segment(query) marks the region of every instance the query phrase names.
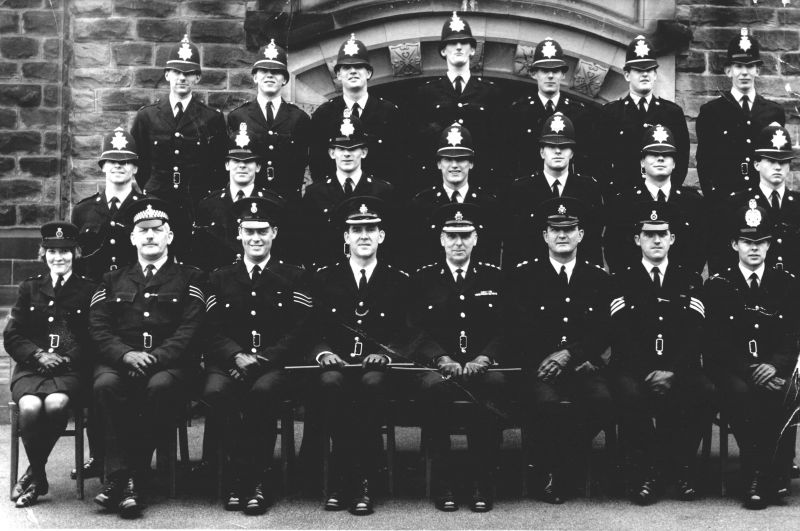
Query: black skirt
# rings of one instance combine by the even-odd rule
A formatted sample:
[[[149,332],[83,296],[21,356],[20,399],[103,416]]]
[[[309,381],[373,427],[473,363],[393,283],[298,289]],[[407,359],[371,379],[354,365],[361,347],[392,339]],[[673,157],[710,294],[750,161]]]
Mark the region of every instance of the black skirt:
[[[30,369],[16,365],[11,383],[12,400],[19,403],[20,398],[26,395],[35,395],[43,398],[49,394],[58,392],[66,394],[72,399],[81,397],[81,393],[85,380],[85,375],[78,371],[70,370],[54,375],[42,375]]]

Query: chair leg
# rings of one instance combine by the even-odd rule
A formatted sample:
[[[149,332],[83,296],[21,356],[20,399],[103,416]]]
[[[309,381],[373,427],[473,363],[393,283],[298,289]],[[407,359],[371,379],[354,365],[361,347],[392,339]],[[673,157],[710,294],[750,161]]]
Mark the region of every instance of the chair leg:
[[[177,465],[177,446],[176,433],[171,431],[169,438],[167,453],[168,451],[169,481],[169,498],[176,498]],[[181,430],[179,426],[177,430]]]
[[[325,422],[323,422],[322,436],[323,466],[323,496],[326,497],[329,495],[330,467],[331,453],[331,445],[330,434]]]
[[[83,473],[84,451],[84,411],[83,407],[79,406],[74,409],[75,466],[76,472],[76,484],[77,496],[79,500],[84,500],[84,480]]]
[[[529,433],[524,422],[520,428],[521,436],[522,476],[522,481],[521,485],[522,491],[522,497],[525,498],[529,495],[528,472],[529,461],[528,450],[528,443]]]
[[[386,445],[387,457],[388,479],[388,493],[390,497],[393,497],[395,493],[395,460],[396,444],[394,419],[389,415],[386,426]]]
[[[720,431],[720,492],[722,497],[726,496],[727,491],[725,477],[726,467],[728,455],[728,426],[726,418],[720,413],[719,427]]]
[[[421,444],[424,450],[425,466],[425,494],[427,499],[431,499],[432,495],[432,458],[431,445],[429,440],[427,431],[423,428],[421,431]]]
[[[181,421],[178,427],[178,431],[180,448],[180,457],[182,466],[187,469],[190,467],[190,458],[188,440],[188,422]]]
[[[294,454],[294,418],[292,404],[284,404],[283,413],[280,420],[281,452],[281,463],[282,483],[284,491],[284,495],[288,495],[290,488],[290,469]]]
[[[19,412],[18,405],[14,402],[9,402],[9,408],[11,431],[11,442],[10,474],[9,476],[10,482],[9,497],[11,498],[18,476],[19,458],[19,433],[18,420]]]

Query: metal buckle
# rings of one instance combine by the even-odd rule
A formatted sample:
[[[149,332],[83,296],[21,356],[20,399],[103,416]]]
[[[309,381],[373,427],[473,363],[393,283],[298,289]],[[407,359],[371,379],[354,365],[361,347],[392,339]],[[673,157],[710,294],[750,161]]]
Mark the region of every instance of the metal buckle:
[[[748,344],[750,353],[754,358],[758,358],[757,342],[755,339],[751,339]]]
[[[565,334],[561,339],[558,345],[559,348],[562,348],[567,345],[567,337]]]
[[[784,263],[782,262],[776,262],[774,266],[775,269],[778,270],[783,271],[784,269]]]
[[[663,338],[656,338],[655,343],[655,350],[657,355],[659,356],[663,355],[664,346],[664,342]]]
[[[116,264],[113,264],[109,266],[109,271],[113,271],[119,268],[118,267]]]
[[[354,343],[354,347],[353,352],[349,355],[353,358],[359,357],[362,355],[363,351],[363,343],[358,339],[360,338],[356,337]]]
[[[255,331],[252,331],[252,346],[257,348],[261,346],[261,334]]]
[[[274,167],[270,166],[268,166],[266,170],[267,180],[270,181],[274,180],[275,176],[275,172]]]
[[[153,345],[152,336],[152,335],[147,332],[143,332],[143,348],[146,349],[151,349]]]
[[[175,171],[174,173],[173,171],[173,187],[177,189],[179,186],[181,182],[181,174],[179,171]]]
[[[749,164],[746,162],[742,162],[740,165],[740,170],[742,175],[745,176],[749,175]]]
[[[50,344],[50,348],[54,349],[59,347],[60,343],[60,336],[57,334],[49,334]]]
[[[462,354],[465,354],[467,352],[468,340],[467,336],[465,331],[462,330],[459,337],[459,346]]]

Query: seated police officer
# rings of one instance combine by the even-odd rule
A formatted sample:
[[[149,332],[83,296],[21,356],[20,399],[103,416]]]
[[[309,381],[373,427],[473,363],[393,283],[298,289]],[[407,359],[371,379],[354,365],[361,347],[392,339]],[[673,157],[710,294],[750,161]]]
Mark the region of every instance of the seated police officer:
[[[486,371],[490,366],[502,357],[501,332],[503,326],[501,298],[502,274],[497,266],[477,261],[472,254],[477,243],[481,211],[474,203],[451,203],[440,207],[434,212],[432,222],[438,232],[444,256],[437,261],[419,269],[412,278],[412,300],[410,320],[419,335],[414,343],[414,357],[427,366],[432,366],[439,370],[421,373],[415,382],[417,400],[423,413],[423,429],[428,436],[424,444],[430,444],[434,461],[436,485],[435,508],[444,511],[455,511],[459,507],[454,490],[457,468],[450,453],[450,428],[458,412],[453,405],[457,401],[475,401],[459,420],[466,422],[469,447],[469,480],[473,483],[469,504],[471,511],[484,512],[493,509],[492,474],[497,462],[500,439],[495,403],[502,398],[506,380],[504,373]]]
[[[90,333],[97,347],[99,359],[95,374],[93,395],[105,426],[106,440],[106,467],[109,473],[104,489],[95,499],[98,504],[125,517],[137,517],[143,509],[139,497],[141,473],[148,471],[158,437],[174,428],[175,420],[187,397],[191,378],[198,366],[199,356],[197,341],[205,314],[205,274],[198,269],[175,262],[167,251],[173,238],[169,223],[169,204],[157,198],[144,198],[131,204],[125,224],[132,227],[130,240],[137,250],[137,262],[104,275],[102,284],[92,298],[90,310]]]
[[[772,222],[768,212],[751,199],[750,204],[737,212],[731,245],[738,255],[738,263],[706,280],[705,295],[708,324],[706,328],[706,350],[712,363],[711,374],[720,393],[722,407],[737,439],[746,485],[743,504],[749,509],[761,509],[788,493],[788,479],[794,435],[781,437],[781,431],[790,416],[783,407],[787,384],[797,359],[798,309],[798,290],[796,278],[782,270],[766,267],[765,262],[772,238]]]
[[[350,512],[356,515],[372,514],[373,506],[368,480],[377,468],[382,449],[380,430],[384,418],[388,389],[388,376],[386,365],[407,340],[406,321],[408,293],[408,275],[379,259],[377,252],[387,236],[383,229],[385,207],[381,199],[357,195],[338,206],[336,216],[344,230],[344,240],[351,257],[332,266],[319,268],[313,279],[312,290],[315,313],[310,330],[316,343],[311,352],[311,357],[322,369],[312,398],[314,407],[320,412],[333,441],[332,485],[326,495],[325,510],[339,510],[345,508],[344,496],[351,495]]]
[[[581,201],[570,197],[550,198],[538,207],[534,221],[542,230],[542,236],[548,247],[548,257],[523,261],[511,272],[508,290],[510,323],[509,354],[517,355],[523,372],[520,390],[532,436],[528,448],[535,495],[547,503],[561,504],[569,494],[570,479],[575,471],[571,463],[582,461],[574,457],[585,451],[596,432],[609,421],[611,414],[611,396],[601,368],[605,364],[601,357],[609,345],[606,308],[609,302],[610,282],[607,273],[598,266],[577,259],[578,249],[584,235],[581,223],[586,210]]]
[[[638,472],[631,495],[634,502],[641,505],[653,503],[659,494],[661,478],[670,471],[677,471],[678,498],[688,501],[698,496],[694,466],[695,456],[703,431],[712,422],[714,389],[701,370],[701,334],[704,317],[704,308],[700,293],[703,284],[699,274],[671,260],[670,249],[677,239],[671,228],[682,223],[672,204],[647,201],[636,205],[636,229],[632,238],[641,251],[641,262],[616,273],[613,278],[614,289],[610,312],[614,332],[609,377],[621,420],[625,445]]]
[[[232,488],[224,503],[227,510],[244,509],[245,514],[262,514],[271,502],[270,487],[264,475],[271,462],[276,436],[276,421],[282,402],[289,394],[290,378],[282,367],[302,350],[301,331],[312,305],[306,284],[305,271],[271,256],[271,246],[278,233],[283,204],[275,199],[254,197],[237,201],[233,206],[235,216],[239,221],[239,236],[243,250],[243,260],[216,270],[210,276],[208,302],[208,316],[212,339],[208,346],[203,400],[213,407],[208,419],[220,426],[226,417],[232,422],[225,428],[234,466]],[[219,430],[206,430],[206,438],[218,436]]]

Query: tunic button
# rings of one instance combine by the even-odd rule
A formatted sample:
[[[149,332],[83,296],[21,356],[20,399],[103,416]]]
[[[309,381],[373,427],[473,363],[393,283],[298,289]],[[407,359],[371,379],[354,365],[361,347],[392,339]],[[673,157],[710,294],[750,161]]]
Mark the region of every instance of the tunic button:
[[[255,348],[251,348],[251,352],[254,353],[258,352],[257,351],[257,349]]]
[[[252,291],[251,294],[251,296],[256,296],[256,292],[254,291]]]
[[[115,221],[111,221],[110,223],[110,227],[111,225],[112,227],[116,225],[116,222]]]
[[[545,306],[541,306],[540,309],[542,311],[546,310],[545,309]]]
[[[564,317],[563,320],[563,322],[567,323],[569,321],[568,317]]]
[[[461,312],[460,315],[461,318],[465,318],[466,316],[467,315],[463,312]]]
[[[273,150],[274,148],[273,144],[272,146],[271,144],[269,147],[270,150]]]
[[[748,144],[751,143],[751,139],[747,138],[749,139],[746,139],[746,141]]]
[[[428,308],[429,310],[433,309],[433,305],[429,305]],[[31,307],[31,310],[33,310],[33,307]]]
[[[52,348],[48,348],[48,352],[51,353],[55,352],[54,351],[54,349]]]
[[[732,315],[728,317],[730,318],[728,319],[733,320],[734,318],[734,316]]]
[[[463,119],[458,119],[458,123],[461,124],[463,124]]]
[[[744,180],[748,181],[749,180],[749,176],[745,176],[744,179]]]
[[[177,298],[173,298],[172,301],[173,302],[178,302],[178,299]]]
[[[362,320],[360,318],[358,321],[357,319],[357,324],[360,324],[358,325],[362,324]]]
[[[380,317],[385,317],[385,313],[383,312],[381,312],[380,315]]]
[[[180,150],[176,150],[178,149],[174,150],[174,154],[176,155],[180,154]]]
[[[757,322],[755,325],[754,323],[754,328],[758,329],[759,328],[759,324]]]
[[[116,242],[115,239],[113,239],[113,238],[109,240],[110,244],[115,245]]]
[[[178,171],[179,169],[179,167],[178,166],[174,166],[173,169],[173,171]]]
[[[465,300],[465,296],[463,294],[459,296],[460,300]]]
[[[489,303],[488,306],[489,308],[493,308],[493,304],[491,303]]]
[[[48,306],[52,306],[54,305],[54,301],[50,300],[52,301],[49,301]]]
[[[149,317],[150,315],[150,313],[148,312],[144,312],[143,315],[145,317]]]
[[[256,314],[256,311],[255,310],[251,310],[250,314],[253,316],[257,315]]]
[[[278,307],[282,307],[282,303],[280,301],[277,305]]]
[[[179,132],[175,132],[174,135],[176,137],[180,137],[180,133]]]
[[[569,303],[571,301],[570,297],[566,297],[565,300],[565,302]]]
[[[776,240],[778,244],[781,244],[782,243],[782,239],[780,238],[779,238]]]
[[[782,261],[782,257],[780,256],[778,256],[777,259],[777,261]]]
[[[659,316],[658,319],[659,321],[663,321],[663,316]]]
[[[271,166],[273,163],[272,161],[267,161],[267,165]]]
[[[31,306],[30,309],[30,311],[34,311],[34,306]]]
[[[52,322],[54,321],[54,317],[53,316],[49,316],[51,317],[48,317],[48,322]]]
[[[147,298],[148,298],[152,295],[149,293],[144,293],[144,297]]]
[[[331,311],[333,313],[337,312],[336,311],[336,308],[332,308]]]
[[[364,306],[364,302],[363,301],[359,301],[358,305],[359,307],[363,307]]]

